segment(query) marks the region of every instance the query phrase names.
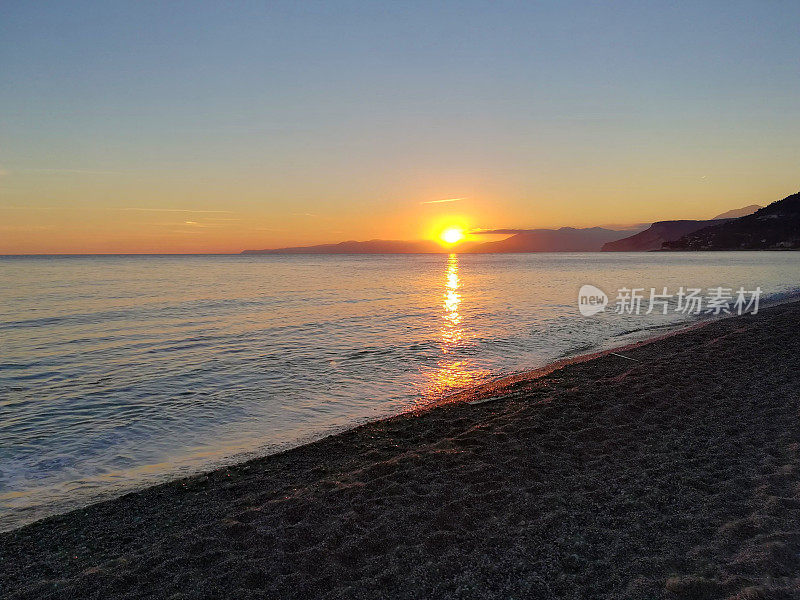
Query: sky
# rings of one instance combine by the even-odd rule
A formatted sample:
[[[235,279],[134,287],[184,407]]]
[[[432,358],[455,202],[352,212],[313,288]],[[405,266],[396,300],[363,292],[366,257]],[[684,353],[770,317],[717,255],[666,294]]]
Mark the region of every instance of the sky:
[[[565,2],[204,2],[30,2],[10,0],[0,4],[0,253],[224,252],[349,240],[430,238],[447,225],[478,229],[621,225],[679,218],[706,218],[747,204],[767,204],[800,190],[800,2]]]

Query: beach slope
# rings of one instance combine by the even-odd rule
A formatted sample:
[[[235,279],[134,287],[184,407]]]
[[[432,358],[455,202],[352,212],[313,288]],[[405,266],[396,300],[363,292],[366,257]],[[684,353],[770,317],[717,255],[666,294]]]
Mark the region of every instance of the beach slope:
[[[478,404],[455,402],[360,427],[281,454],[148,489],[0,535],[0,596],[7,598],[710,598],[795,598],[800,596],[800,401],[800,303],[767,308],[759,314],[721,320],[614,355],[565,366],[541,378],[517,381],[493,393],[498,399]]]

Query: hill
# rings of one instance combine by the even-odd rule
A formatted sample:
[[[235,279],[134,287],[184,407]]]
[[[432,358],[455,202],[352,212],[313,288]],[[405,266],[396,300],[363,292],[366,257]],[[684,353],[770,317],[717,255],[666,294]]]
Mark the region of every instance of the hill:
[[[486,242],[475,247],[472,252],[488,253],[543,252],[590,252],[599,251],[604,244],[617,239],[629,232],[606,229],[598,227],[581,229],[566,227],[558,229],[537,229],[520,232],[500,241]]]
[[[755,213],[689,233],[674,241],[669,241],[664,244],[664,249],[679,250],[759,250],[782,249],[800,249],[800,193],[796,193],[760,209]]]
[[[661,249],[664,242],[678,239],[685,235],[706,227],[720,224],[726,220],[673,220],[653,223],[649,228],[632,236],[606,243],[602,247],[602,251],[649,251]]]
[[[757,204],[753,204],[737,209],[730,210],[713,217],[713,219],[726,219],[737,218],[745,216],[753,213],[763,207]]]

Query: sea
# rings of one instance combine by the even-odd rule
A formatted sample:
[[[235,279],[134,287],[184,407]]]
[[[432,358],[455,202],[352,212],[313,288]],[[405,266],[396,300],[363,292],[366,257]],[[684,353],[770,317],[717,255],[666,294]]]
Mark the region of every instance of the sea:
[[[568,253],[550,254],[74,256],[0,257],[0,531],[159,482],[286,449],[361,423],[431,405],[463,390],[569,356],[617,346],[741,309],[734,299],[758,297],[759,307],[793,298],[800,288],[800,252],[704,252],[700,253]],[[607,296],[605,309],[585,317],[579,307],[579,291],[590,284]],[[717,299],[688,311],[679,290]]]

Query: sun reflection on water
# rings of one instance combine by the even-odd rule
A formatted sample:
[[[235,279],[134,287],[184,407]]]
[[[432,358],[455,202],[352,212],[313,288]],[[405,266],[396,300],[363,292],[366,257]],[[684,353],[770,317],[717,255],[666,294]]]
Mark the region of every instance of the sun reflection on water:
[[[441,330],[442,334],[443,345],[442,349],[445,354],[449,353],[462,339],[463,335],[463,331],[461,327],[461,316],[459,312],[459,308],[461,303],[461,294],[459,293],[460,283],[458,272],[458,258],[456,254],[451,254],[448,259],[446,279],[443,306],[444,310],[443,317],[445,322]]]
[[[448,258],[442,299],[441,350],[443,355],[437,363],[437,367],[429,373],[427,395],[433,397],[480,382],[488,375],[488,371],[475,368],[471,361],[457,356],[469,338],[463,323],[462,304],[463,283],[459,275],[459,263],[457,254],[450,254]]]

